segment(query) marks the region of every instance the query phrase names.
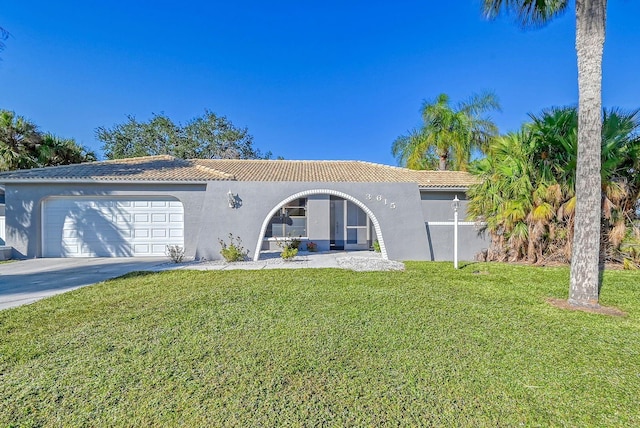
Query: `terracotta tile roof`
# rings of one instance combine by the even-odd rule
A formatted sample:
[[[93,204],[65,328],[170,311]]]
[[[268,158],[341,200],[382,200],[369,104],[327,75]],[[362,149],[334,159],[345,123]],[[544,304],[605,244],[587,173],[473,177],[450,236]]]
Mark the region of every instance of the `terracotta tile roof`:
[[[360,161],[307,161],[285,160],[258,160],[196,159],[192,162],[231,174],[239,181],[293,181],[316,182],[415,182],[421,187],[467,187],[477,181],[470,173],[455,171],[417,171],[404,168]]]
[[[0,173],[0,182],[13,181],[45,180],[58,181],[177,181],[195,181],[230,180],[234,177],[221,171],[212,170],[204,166],[197,165],[192,162],[164,155],[85,163],[70,165],[13,171]]]
[[[309,161],[287,160],[215,160],[203,159],[183,160],[168,156],[152,156],[117,160],[6,172],[0,173],[0,182],[59,181],[68,181],[91,182],[102,181],[189,182],[199,182],[229,180],[246,181],[293,182],[297,181],[310,182],[406,182],[415,183],[422,187],[466,187],[477,182],[475,178],[466,172],[450,171],[417,171],[404,168],[359,161]]]

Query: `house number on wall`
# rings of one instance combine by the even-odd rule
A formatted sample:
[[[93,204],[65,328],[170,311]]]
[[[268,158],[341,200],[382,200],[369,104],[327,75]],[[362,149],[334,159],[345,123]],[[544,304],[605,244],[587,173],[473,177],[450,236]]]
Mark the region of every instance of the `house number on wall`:
[[[384,205],[388,205],[390,209],[395,209],[396,207],[396,203],[394,202],[388,202],[387,198],[384,198],[381,194],[375,195],[375,200],[384,203]],[[370,200],[374,199],[373,195],[369,193],[366,194],[366,200]]]

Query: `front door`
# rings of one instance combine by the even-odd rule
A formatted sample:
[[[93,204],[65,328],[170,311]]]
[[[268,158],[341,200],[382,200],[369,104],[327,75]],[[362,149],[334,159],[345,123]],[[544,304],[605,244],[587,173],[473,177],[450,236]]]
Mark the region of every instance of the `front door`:
[[[370,238],[370,220],[364,211],[354,203],[341,198],[332,196],[330,206],[330,241],[331,249],[340,250],[365,250],[369,249],[371,243]]]
[[[369,219],[366,213],[361,208],[350,201],[345,200],[346,210],[345,232],[346,236],[345,250],[365,250],[369,249],[370,243],[370,239],[369,232],[370,228]]]
[[[331,196],[330,201],[330,249],[335,250],[345,250],[345,225],[344,221],[345,213],[344,204],[345,200],[337,197]]]

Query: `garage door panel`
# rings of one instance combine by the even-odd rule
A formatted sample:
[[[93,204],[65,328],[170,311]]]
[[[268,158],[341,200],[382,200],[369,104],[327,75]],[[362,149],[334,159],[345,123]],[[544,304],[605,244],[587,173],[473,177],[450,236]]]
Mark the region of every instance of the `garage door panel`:
[[[160,251],[164,253],[166,248],[164,245],[158,244],[152,244],[152,252],[155,253],[160,252]]]
[[[117,214],[115,218],[116,223],[121,224],[125,224],[127,225],[132,222],[132,218],[130,214]]]
[[[151,255],[151,248],[149,244],[135,244],[134,246],[134,250],[137,255]]]
[[[75,199],[74,198],[50,198],[43,203],[43,257],[140,256],[156,256],[165,254],[166,245],[178,245],[183,246],[184,222],[183,206],[179,201],[168,198],[121,198]]]
[[[133,215],[133,222],[138,223],[148,223],[150,218],[148,214],[138,213],[137,213]]]
[[[165,223],[167,220],[167,215],[163,213],[155,213],[151,214],[151,222],[154,223]]]
[[[135,229],[134,232],[134,237],[137,238],[148,238],[150,234],[148,229]]]
[[[166,238],[168,233],[169,232],[165,229],[152,229],[152,237],[155,238]]]

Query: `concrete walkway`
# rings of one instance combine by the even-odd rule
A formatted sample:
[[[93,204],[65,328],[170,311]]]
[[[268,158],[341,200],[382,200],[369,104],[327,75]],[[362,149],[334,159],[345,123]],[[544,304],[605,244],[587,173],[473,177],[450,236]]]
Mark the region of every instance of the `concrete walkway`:
[[[60,259],[50,258],[30,259],[0,264],[0,310],[34,302],[43,298],[69,291],[135,271],[156,270],[167,262],[166,257],[157,258],[68,258]]]
[[[175,264],[168,261],[166,257],[145,258],[43,258],[18,261],[0,264],[0,310],[34,302],[41,299],[120,276],[135,271],[161,271],[179,269],[204,270],[231,270],[235,269],[250,270],[273,269],[326,268],[338,268],[362,271],[381,270],[404,270],[403,263],[383,260],[380,253],[367,251],[308,253],[302,252],[291,261],[283,261],[277,252],[263,252],[259,261],[255,262],[251,261],[230,263],[221,260],[215,261],[198,261]]]

